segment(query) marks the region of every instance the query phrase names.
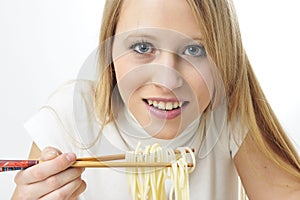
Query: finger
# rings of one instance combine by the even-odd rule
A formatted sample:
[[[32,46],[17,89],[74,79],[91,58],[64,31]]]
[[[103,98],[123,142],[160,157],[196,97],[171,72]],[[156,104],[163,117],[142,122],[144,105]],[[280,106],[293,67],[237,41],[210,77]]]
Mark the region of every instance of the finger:
[[[51,147],[46,147],[41,153],[40,160],[44,161],[53,159],[59,155],[63,153],[59,150],[55,148]]]
[[[62,154],[57,157],[54,159],[48,161],[42,162],[39,164],[22,171],[16,175],[15,180],[16,184],[29,184],[41,181],[62,171],[66,169],[72,165],[76,160],[76,157],[74,153],[68,153],[66,154]]]
[[[19,185],[21,186],[17,186],[13,194],[13,199],[16,200],[22,199],[27,200],[34,200],[39,199],[37,198],[39,197],[35,196],[35,194],[28,190],[26,189],[28,188],[23,185]]]
[[[79,195],[83,193],[86,189],[87,186],[85,181],[82,181],[82,182],[79,188],[74,192],[73,193],[70,197],[70,200],[78,200]]]
[[[83,168],[70,168],[58,174],[52,176],[48,178],[43,181],[31,184],[28,185],[26,189],[32,193],[34,193],[36,197],[41,197],[56,190],[65,185],[81,177],[81,175],[84,170]]]
[[[42,200],[69,200],[71,195],[78,189],[81,187],[83,180],[79,177],[73,181],[50,193],[46,195],[39,199]]]

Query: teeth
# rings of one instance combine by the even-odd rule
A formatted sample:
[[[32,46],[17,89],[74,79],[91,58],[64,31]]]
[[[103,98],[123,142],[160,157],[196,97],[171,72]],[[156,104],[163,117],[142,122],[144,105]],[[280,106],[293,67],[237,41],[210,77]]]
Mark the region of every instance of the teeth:
[[[147,100],[148,104],[151,105],[153,104],[153,101],[151,100]]]
[[[174,108],[176,108],[180,105],[179,104],[178,102],[174,102],[173,105]]]
[[[165,108],[165,103],[163,102],[159,102],[158,107],[159,109],[164,110],[165,110],[166,106]]]
[[[165,109],[168,110],[172,110],[173,108],[173,106],[171,102],[167,102],[166,105]]]
[[[182,107],[183,102],[179,102],[179,107]]]
[[[178,108],[181,108],[183,104],[183,102],[182,101],[178,102],[167,102],[157,101],[147,100],[148,105],[152,106],[161,110],[170,110]]]

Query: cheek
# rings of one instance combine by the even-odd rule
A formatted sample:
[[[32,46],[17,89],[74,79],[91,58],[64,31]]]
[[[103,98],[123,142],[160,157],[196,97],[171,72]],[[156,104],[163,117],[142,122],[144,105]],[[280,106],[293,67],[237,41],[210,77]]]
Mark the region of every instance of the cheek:
[[[117,82],[119,82],[122,78],[123,77],[128,73],[129,70],[130,72],[130,66],[128,62],[128,59],[124,58],[120,58],[118,59],[113,61],[114,65],[114,68],[116,76]]]
[[[122,98],[125,103],[129,101],[133,96],[136,91],[141,87],[150,81],[153,73],[153,70],[151,66],[140,65],[133,61],[132,57],[129,55],[118,59],[114,62],[115,71],[119,92]]]
[[[214,89],[214,84],[212,76],[210,69],[210,65],[206,64],[201,66],[201,68],[195,68],[188,70],[186,71],[188,71],[184,76],[186,81],[189,85],[191,88],[193,92],[193,97],[194,95],[198,107],[200,112],[203,112],[210,102]]]
[[[123,58],[119,58],[116,60],[114,60],[114,68],[117,82],[117,86],[120,94],[124,103],[127,104],[128,101],[131,94],[135,87],[133,81],[128,81],[132,79],[132,73],[129,73],[133,70],[127,58],[125,57]]]
[[[211,96],[208,88],[206,82],[202,79],[200,80],[198,85],[200,85],[196,88],[197,90],[197,95],[198,105],[200,109],[201,112],[203,112],[206,108],[211,100]]]
[[[139,82],[139,77],[141,74],[141,70],[143,67],[143,70],[147,70],[143,62],[138,61],[134,56],[134,54],[128,54],[113,60],[116,76],[117,81],[121,80],[129,76],[133,76],[136,72],[136,75],[138,72],[139,76],[137,76],[135,75],[136,82]],[[142,78],[144,77],[146,76],[142,76]]]
[[[194,76],[194,77],[187,80],[187,81],[191,88],[192,89],[194,98],[197,102],[196,101],[196,106],[198,107],[200,112],[203,112],[208,105],[211,99],[211,97],[206,81],[201,77],[203,76]]]

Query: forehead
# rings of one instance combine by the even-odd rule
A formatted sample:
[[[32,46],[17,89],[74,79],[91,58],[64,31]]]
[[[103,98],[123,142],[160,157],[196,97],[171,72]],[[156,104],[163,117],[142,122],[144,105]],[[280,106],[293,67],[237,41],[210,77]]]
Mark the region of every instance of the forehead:
[[[200,31],[195,17],[193,14],[191,9],[186,0],[124,0],[116,30],[116,34],[133,30],[147,28],[155,28],[170,29],[193,38],[197,37],[201,37]]]

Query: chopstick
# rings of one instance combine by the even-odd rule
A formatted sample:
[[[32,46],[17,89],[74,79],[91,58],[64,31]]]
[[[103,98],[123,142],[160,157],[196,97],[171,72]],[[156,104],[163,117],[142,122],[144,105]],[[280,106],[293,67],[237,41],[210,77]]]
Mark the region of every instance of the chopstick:
[[[125,154],[117,154],[113,155],[108,155],[96,157],[89,157],[77,158],[76,162],[71,166],[74,167],[91,167],[95,168],[114,167],[171,167],[173,163],[163,163],[158,162],[154,163],[145,163],[117,162],[109,162],[107,161],[117,160],[121,160],[125,159]],[[8,171],[21,170],[29,168],[42,162],[43,161],[37,160],[0,160],[0,172]],[[178,150],[174,150],[175,154],[179,154],[181,152]],[[188,163],[188,167],[193,167],[193,163]],[[190,153],[187,150],[186,153]],[[191,150],[194,152],[194,149]]]
[[[39,163],[39,160],[0,160],[0,172],[10,171],[21,170],[22,170],[35,165]]]
[[[172,167],[172,163],[165,162],[147,163],[143,162],[139,163],[123,162],[104,162],[86,161],[77,161],[71,166],[74,167],[83,167],[96,168],[115,167],[144,167],[154,168],[157,167]],[[193,163],[188,163],[187,166],[189,167],[193,167]]]
[[[102,161],[106,161],[117,160],[121,160],[125,159],[125,154],[116,154],[112,155],[108,155],[96,157],[87,157],[77,158],[77,161],[99,161],[97,162]]]
[[[113,154],[115,155],[110,155],[95,157],[89,157],[77,158],[77,161],[106,161],[117,160],[121,160],[125,159],[125,154]],[[178,150],[174,150],[175,154],[179,154],[182,153]],[[196,151],[194,149],[194,148],[191,148],[192,152]],[[186,153],[188,153],[190,152],[186,150]]]
[[[148,168],[157,167],[172,167],[172,163],[161,162],[151,163],[147,163],[143,162],[139,163],[123,162],[116,162],[100,161],[102,162],[96,161],[77,161],[70,167],[78,167],[95,168],[116,167],[150,167]],[[0,172],[11,171],[19,170],[23,170],[38,164],[42,162],[38,160],[0,160]],[[187,166],[189,167],[193,167],[193,163],[188,163]]]

